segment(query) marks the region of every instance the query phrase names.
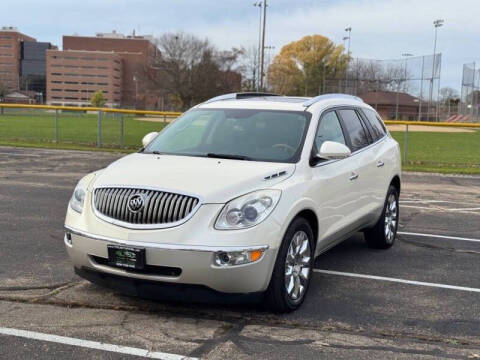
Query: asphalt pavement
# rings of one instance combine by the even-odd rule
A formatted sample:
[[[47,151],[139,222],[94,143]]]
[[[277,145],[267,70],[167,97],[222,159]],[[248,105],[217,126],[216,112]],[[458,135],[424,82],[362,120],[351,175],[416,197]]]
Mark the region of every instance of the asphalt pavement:
[[[165,359],[173,355],[210,358],[316,359],[325,357],[369,359],[432,358],[480,358],[480,177],[434,175],[407,173],[403,175],[399,236],[394,247],[386,251],[368,249],[360,233],[317,258],[316,269],[307,298],[301,309],[291,314],[275,316],[256,304],[203,304],[146,300],[127,296],[91,284],[75,276],[63,245],[63,222],[68,200],[77,181],[86,173],[104,167],[122,155],[111,153],[50,150],[0,147],[0,358],[103,358],[138,358],[132,354],[112,351],[118,345],[151,351]],[[32,331],[41,334],[65,336],[80,341],[91,341],[114,346],[103,350],[46,339],[42,340],[2,333],[2,328]]]

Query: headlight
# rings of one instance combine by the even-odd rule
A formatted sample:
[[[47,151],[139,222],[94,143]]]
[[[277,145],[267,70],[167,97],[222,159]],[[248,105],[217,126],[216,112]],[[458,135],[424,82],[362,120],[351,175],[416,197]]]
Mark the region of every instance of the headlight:
[[[281,190],[260,190],[245,195],[232,200],[225,205],[217,219],[215,224],[215,228],[220,230],[233,229],[241,229],[254,226],[265,220],[273,210],[279,201],[281,194]]]
[[[84,184],[80,181],[77,185],[70,200],[70,207],[74,210],[80,213],[81,213],[83,209],[86,192],[86,185]]]

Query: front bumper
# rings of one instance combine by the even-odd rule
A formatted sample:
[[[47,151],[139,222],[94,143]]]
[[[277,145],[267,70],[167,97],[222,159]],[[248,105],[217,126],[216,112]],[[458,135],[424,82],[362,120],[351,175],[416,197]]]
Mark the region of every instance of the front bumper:
[[[205,286],[216,291],[227,293],[256,293],[264,291],[268,286],[276,256],[277,250],[268,246],[223,246],[225,247],[181,244],[165,244],[154,242],[123,240],[115,238],[101,236],[77,229],[66,225],[66,230],[70,240],[65,239],[67,251],[76,269],[92,270],[98,273],[110,274],[119,278],[136,279],[149,282],[158,282],[197,285]],[[138,246],[146,249],[146,263],[151,271],[144,271],[140,272],[109,266],[107,262],[108,257],[107,244],[117,244],[132,246]],[[233,266],[215,266],[214,261],[215,253],[223,251],[258,250],[263,250],[263,256],[258,260],[248,264]],[[85,272],[77,271],[80,275]]]

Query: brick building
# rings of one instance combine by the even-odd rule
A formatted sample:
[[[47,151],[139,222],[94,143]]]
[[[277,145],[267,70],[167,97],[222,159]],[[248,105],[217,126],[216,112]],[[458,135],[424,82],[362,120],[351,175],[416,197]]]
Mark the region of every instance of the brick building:
[[[398,106],[398,120],[417,120],[420,108],[420,101],[422,109],[422,114],[427,112],[428,105],[425,101],[421,102],[420,99],[409,94],[401,92],[379,91],[372,91],[374,92],[369,92],[359,95],[363,100],[366,103],[375,108],[381,117],[386,120],[395,119],[397,114],[397,104]],[[432,105],[429,110],[432,111]]]
[[[94,37],[82,36],[63,36],[63,51],[48,51],[47,60],[47,89],[52,89],[48,94],[47,102],[51,104],[65,104],[83,106],[88,105],[92,91],[102,90],[106,97],[108,106],[114,106],[144,108],[154,108],[158,102],[159,95],[154,92],[155,85],[147,74],[152,71],[152,66],[160,53],[150,36],[126,36],[114,32],[109,34],[98,34]],[[101,66],[100,61],[107,62]]]
[[[19,90],[20,86],[21,65],[22,45],[24,41],[35,42],[35,39],[19,32],[15,27],[2,27],[0,30],[0,83],[10,91],[14,91]]]
[[[94,92],[101,90],[107,100],[106,105],[112,107],[120,106],[121,102],[122,78],[122,58],[117,54],[112,52],[94,51],[68,50],[59,51],[57,50],[48,50],[46,63],[47,73],[47,103],[54,105],[90,106],[90,100]]]

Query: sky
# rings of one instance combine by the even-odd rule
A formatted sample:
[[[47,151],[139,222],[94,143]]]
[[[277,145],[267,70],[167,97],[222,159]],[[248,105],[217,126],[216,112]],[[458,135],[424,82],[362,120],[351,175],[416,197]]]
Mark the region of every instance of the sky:
[[[353,57],[377,59],[400,59],[403,52],[417,55],[433,54],[434,32],[433,19],[444,19],[446,24],[438,30],[437,52],[442,52],[442,69],[441,86],[448,86],[460,89],[463,64],[476,61],[480,67],[480,23],[477,18],[480,13],[480,0],[268,0],[265,46],[275,46],[275,52],[279,51],[283,45],[307,35],[316,34],[324,35],[336,43],[341,44],[347,27],[351,27],[351,51]],[[243,46],[247,48],[258,45],[259,8],[253,6],[254,0],[94,0],[44,0],[18,0],[6,1],[0,8],[0,26],[16,26],[21,32],[34,37],[39,41],[48,41],[60,47],[62,35],[80,35],[91,36],[98,32],[119,32],[131,34],[134,29],[137,34],[151,34],[157,37],[166,32],[184,31],[202,38],[208,37],[219,49]]]

